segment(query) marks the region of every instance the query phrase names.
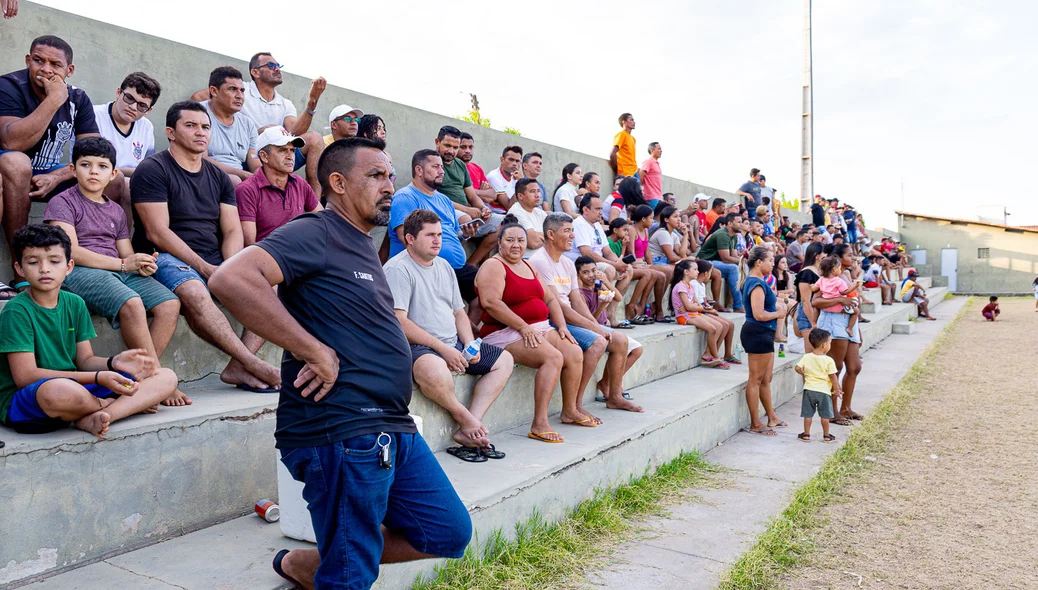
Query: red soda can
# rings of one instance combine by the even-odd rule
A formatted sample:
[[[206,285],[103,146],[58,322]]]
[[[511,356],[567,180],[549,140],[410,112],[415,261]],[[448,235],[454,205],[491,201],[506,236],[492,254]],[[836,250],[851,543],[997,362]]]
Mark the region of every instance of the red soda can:
[[[262,499],[254,505],[255,513],[268,522],[272,523],[278,521],[280,517],[280,509],[278,505],[268,499]]]

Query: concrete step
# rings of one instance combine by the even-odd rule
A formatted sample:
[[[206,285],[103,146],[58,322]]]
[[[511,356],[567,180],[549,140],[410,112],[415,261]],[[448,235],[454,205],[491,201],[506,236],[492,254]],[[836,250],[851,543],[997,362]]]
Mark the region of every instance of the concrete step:
[[[898,322],[893,324],[892,329],[892,334],[905,335],[910,335],[914,333],[914,323],[909,321],[907,322]]]
[[[174,584],[183,588],[278,588],[280,580],[269,573],[269,560],[277,548],[299,545],[279,537],[280,531],[252,517],[209,526],[250,512],[253,503],[262,497],[276,499],[275,454],[272,435],[275,397],[240,392],[205,381],[188,392],[197,399],[194,406],[132,418],[115,425],[108,441],[96,442],[74,431],[32,436],[2,434],[9,444],[0,453],[0,502],[5,508],[0,519],[0,538],[18,540],[0,546],[0,584],[60,573],[33,588],[93,588],[88,581],[115,568],[150,577],[139,584]],[[473,515],[477,530],[483,539],[498,528],[511,535],[515,525],[536,510],[548,518],[558,518],[591,494],[596,486],[610,486],[688,450],[708,450],[749,422],[743,399],[746,366],[725,371],[697,367],[632,389],[633,396],[648,409],[644,414],[615,413],[592,401],[587,405],[607,422],[597,429],[558,426],[568,442],[551,446],[525,438],[528,423],[496,432],[497,448],[509,454],[505,460],[479,464],[462,463],[441,451],[436,455]],[[889,335],[893,325],[915,315],[914,306],[900,304],[881,308],[862,329],[865,349]],[[797,394],[800,382],[791,370],[799,355],[777,360],[773,385],[777,404]],[[433,562],[386,567],[380,588],[406,588],[418,573],[431,573]],[[89,479],[90,485],[68,486],[68,478]],[[61,573],[100,560],[87,568]]]

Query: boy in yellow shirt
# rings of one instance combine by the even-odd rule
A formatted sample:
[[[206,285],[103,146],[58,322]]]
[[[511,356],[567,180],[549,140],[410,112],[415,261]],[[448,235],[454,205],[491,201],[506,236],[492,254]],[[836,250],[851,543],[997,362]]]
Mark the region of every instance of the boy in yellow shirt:
[[[815,352],[803,355],[794,370],[805,379],[801,414],[804,419],[804,431],[797,436],[802,441],[809,442],[812,419],[816,411],[821,419],[823,434],[823,442],[830,443],[836,440],[829,432],[829,424],[834,415],[835,400],[843,396],[835,363],[832,358],[826,356],[831,344],[831,334],[824,329],[816,328],[809,333],[808,338]]]

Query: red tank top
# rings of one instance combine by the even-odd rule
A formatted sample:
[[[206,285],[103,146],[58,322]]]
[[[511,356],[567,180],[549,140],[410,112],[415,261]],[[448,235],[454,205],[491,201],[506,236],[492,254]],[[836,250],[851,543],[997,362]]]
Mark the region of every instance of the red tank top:
[[[505,268],[505,283],[502,295],[502,301],[509,306],[510,310],[530,325],[548,320],[549,311],[547,305],[544,301],[544,290],[540,281],[536,278],[536,274],[527,262],[523,261],[533,274],[535,278],[523,278],[511,270],[507,264],[498,260]],[[484,309],[481,317],[482,323],[479,336],[484,337],[492,333],[508,327],[495,319]]]

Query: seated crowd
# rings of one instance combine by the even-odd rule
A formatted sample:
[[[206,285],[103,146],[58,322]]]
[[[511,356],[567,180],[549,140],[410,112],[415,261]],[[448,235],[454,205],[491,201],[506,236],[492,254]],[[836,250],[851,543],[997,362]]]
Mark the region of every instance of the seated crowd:
[[[178,388],[175,375],[159,363],[183,315],[192,332],[231,357],[220,376],[224,382],[251,392],[279,392],[281,372],[256,355],[265,340],[246,328],[237,333],[210,293],[207,281],[224,262],[302,214],[323,210],[319,163],[326,147],[347,138],[387,139],[384,119],[345,104],[331,109],[328,137],[310,127],[327,82],[313,79],[303,111],[278,92],[282,67],[270,53],[257,53],[249,62],[248,83],[234,66],[214,68],[206,89],[172,105],[164,115],[168,148],[157,152],[149,114],[162,92],[159,81],[139,71],[126,76],[112,101],[95,106],[84,91],[65,82],[74,72],[72,47],[56,36],[42,36],[33,41],[24,69],[0,77],[0,212],[18,283],[0,286],[0,299],[7,302],[0,319],[0,423],[25,432],[46,431],[69,423],[103,438],[111,422],[134,413],[193,403]],[[389,231],[379,249],[397,318],[410,345],[413,376],[420,390],[458,422],[451,454],[474,463],[502,457],[482,419],[509,380],[515,363],[536,369],[530,438],[554,444],[565,439],[548,424],[549,405],[556,385],[562,385],[562,423],[591,428],[604,421],[584,406],[583,395],[604,356],[606,370],[594,386],[606,408],[642,412],[622,386],[624,377],[642,354],[642,345],[623,331],[656,322],[690,324],[708,334],[702,365],[724,369],[742,360],[733,352],[734,323],[719,312],[744,312],[741,290],[754,246],[771,249],[777,262],[765,281],[778,297],[839,299],[854,311],[858,285],[829,284],[846,267],[811,256],[813,243],[821,243],[835,255],[841,245],[865,257],[848,265],[852,279],[882,292],[883,303],[914,302],[926,313],[925,292],[904,271],[910,258],[889,238],[871,242],[852,206],[816,197],[810,225],[790,224],[757,168],[737,192],[743,203],[698,194],[682,209],[675,194],[662,192],[661,145],[653,141],[643,164],[636,161],[633,116],[623,114],[610,159],[612,179],[567,163],[549,194],[541,178],[543,157],[515,145],[505,147],[489,173],[476,163],[474,136],[446,124],[410,160],[412,182],[396,191],[384,219]],[[128,350],[106,360],[93,355],[89,342],[95,335],[87,312],[106,318]],[[454,396],[454,374],[478,376],[468,408]],[[31,200],[47,201],[42,225],[28,225]],[[786,340],[783,317],[774,339]]]

